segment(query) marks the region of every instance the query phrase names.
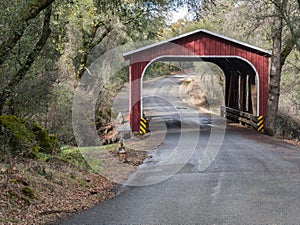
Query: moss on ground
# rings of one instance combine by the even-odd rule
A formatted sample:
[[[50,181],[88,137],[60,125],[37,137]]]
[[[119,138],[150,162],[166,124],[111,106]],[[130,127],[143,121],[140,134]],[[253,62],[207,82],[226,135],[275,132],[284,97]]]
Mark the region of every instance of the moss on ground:
[[[54,155],[60,152],[60,150],[57,137],[54,135],[50,135],[47,130],[42,128],[37,122],[21,119],[13,115],[0,115],[0,146],[1,144],[0,159],[2,161],[9,161],[16,158],[36,158],[39,153],[43,153],[50,154]]]

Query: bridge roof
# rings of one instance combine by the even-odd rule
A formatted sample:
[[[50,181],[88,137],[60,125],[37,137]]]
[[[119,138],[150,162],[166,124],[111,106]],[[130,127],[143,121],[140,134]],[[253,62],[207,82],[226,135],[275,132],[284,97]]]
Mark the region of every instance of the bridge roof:
[[[183,34],[179,36],[166,40],[151,44],[147,46],[143,47],[124,53],[123,56],[126,60],[128,59],[135,54],[143,52],[159,46],[175,41],[180,39],[184,39],[190,36],[197,34],[201,34],[201,33],[209,35],[220,39],[237,45],[241,47],[249,49],[251,51],[255,52],[260,55],[265,55],[263,56],[269,57],[271,56],[271,52],[255,46],[251,45],[247,43],[236,40],[216,33],[203,29],[199,29],[197,30]]]

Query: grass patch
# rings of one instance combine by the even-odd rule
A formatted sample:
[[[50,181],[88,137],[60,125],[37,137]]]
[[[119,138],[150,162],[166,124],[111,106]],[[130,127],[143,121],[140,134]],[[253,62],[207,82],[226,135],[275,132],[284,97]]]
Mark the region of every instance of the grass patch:
[[[62,151],[59,155],[61,158],[81,168],[84,168],[89,167],[93,172],[98,173],[102,172],[104,170],[104,166],[111,157],[110,151],[113,151],[118,149],[119,145],[117,144],[113,144],[111,145],[98,146],[84,147],[64,147],[63,146]]]
[[[76,148],[80,150],[80,152],[85,153],[96,151],[102,151],[117,150],[119,146],[119,144],[113,144],[109,145],[98,146],[86,147],[82,147]]]
[[[191,82],[191,80],[185,80],[183,83],[185,87],[189,86]]]
[[[8,219],[10,218],[4,219],[0,218],[0,222],[4,224],[12,224],[10,223],[14,224],[18,224],[19,222],[19,220],[15,219]]]

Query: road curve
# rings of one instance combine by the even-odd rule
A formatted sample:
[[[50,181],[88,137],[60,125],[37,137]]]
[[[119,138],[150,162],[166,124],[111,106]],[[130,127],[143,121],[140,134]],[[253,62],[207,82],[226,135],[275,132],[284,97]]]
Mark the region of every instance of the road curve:
[[[178,93],[181,76],[176,77],[167,77],[151,82],[144,82],[144,111],[153,121],[153,133],[164,135],[163,140],[151,154],[150,158],[128,179],[127,184],[120,187],[119,194],[114,198],[98,205],[67,220],[60,223],[65,225],[120,224],[300,224],[300,148],[271,138],[246,128],[233,124],[226,124],[222,118],[200,113],[181,102]]]

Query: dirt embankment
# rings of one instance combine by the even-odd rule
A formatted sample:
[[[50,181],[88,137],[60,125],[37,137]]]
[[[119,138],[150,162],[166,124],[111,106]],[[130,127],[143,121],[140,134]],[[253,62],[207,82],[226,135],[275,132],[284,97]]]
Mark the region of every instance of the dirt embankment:
[[[147,156],[146,151],[135,151],[127,149],[126,158],[120,156],[117,152],[119,144],[113,145],[81,149],[82,154],[91,153],[99,155],[93,161],[85,160],[78,153],[78,149],[73,149],[63,150],[66,152],[64,157],[52,157],[45,160],[41,159],[37,160],[25,160],[17,162],[10,166],[0,162],[0,224],[16,224],[20,225],[35,224],[54,224],[59,219],[89,208],[98,203],[107,199],[114,197],[116,188],[119,182],[124,181],[130,173],[134,172],[136,167],[141,164]]]
[[[224,103],[223,101],[222,88],[219,84],[215,84],[211,82],[211,77],[209,81],[205,80],[205,78],[199,78],[199,76],[190,76],[192,77],[185,78],[180,86],[180,98],[186,103],[198,109],[202,112],[208,112],[213,113],[219,115],[220,113],[220,108]]]

